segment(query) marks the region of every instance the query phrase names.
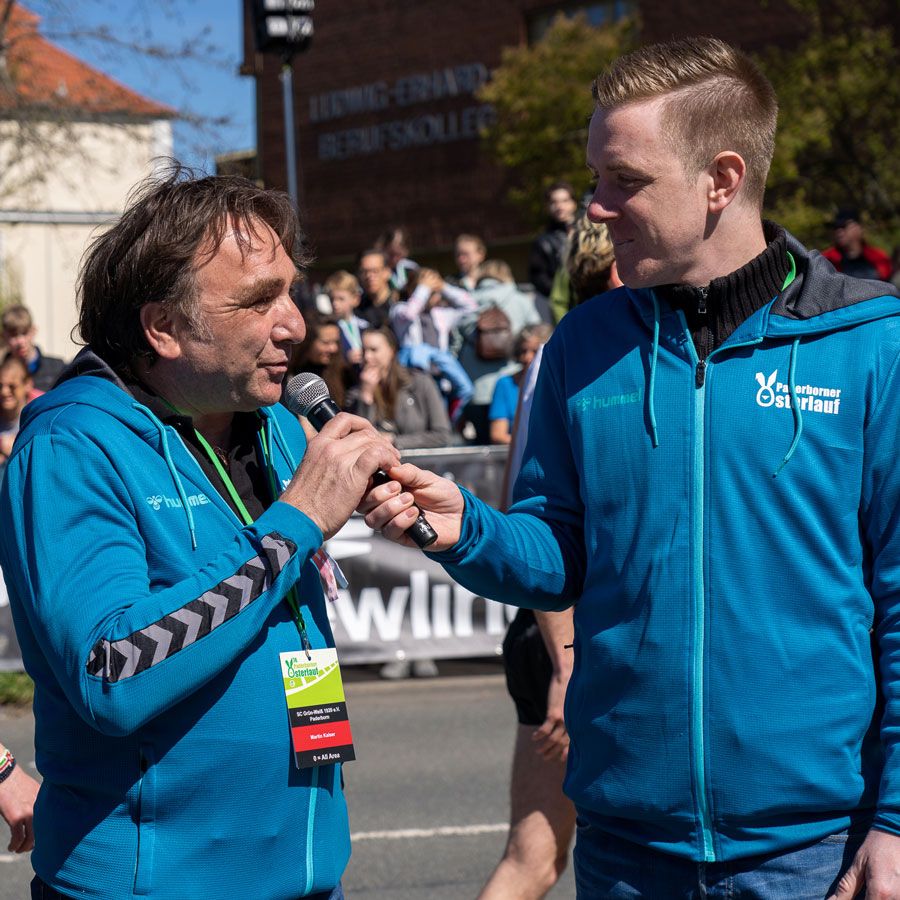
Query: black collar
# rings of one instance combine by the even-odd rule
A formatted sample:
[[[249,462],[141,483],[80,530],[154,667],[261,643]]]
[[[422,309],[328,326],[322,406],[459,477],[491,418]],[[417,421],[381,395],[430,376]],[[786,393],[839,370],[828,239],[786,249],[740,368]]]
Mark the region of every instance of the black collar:
[[[740,269],[712,281],[705,288],[686,285],[667,285],[657,288],[658,295],[665,299],[673,309],[683,310],[692,333],[704,327],[712,331],[714,347],[720,345],[740,324],[781,293],[790,268],[785,231],[775,223],[763,221],[763,229],[767,244],[766,249]]]

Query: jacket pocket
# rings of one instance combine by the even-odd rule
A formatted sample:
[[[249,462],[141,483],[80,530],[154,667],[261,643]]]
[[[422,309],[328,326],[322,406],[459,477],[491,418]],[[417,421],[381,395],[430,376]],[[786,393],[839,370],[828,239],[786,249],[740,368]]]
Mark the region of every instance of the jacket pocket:
[[[134,895],[144,895],[150,892],[152,881],[155,835],[156,791],[157,772],[155,755],[152,745],[141,743],[139,761],[141,776],[136,790],[134,815],[137,826],[137,844],[135,864]]]

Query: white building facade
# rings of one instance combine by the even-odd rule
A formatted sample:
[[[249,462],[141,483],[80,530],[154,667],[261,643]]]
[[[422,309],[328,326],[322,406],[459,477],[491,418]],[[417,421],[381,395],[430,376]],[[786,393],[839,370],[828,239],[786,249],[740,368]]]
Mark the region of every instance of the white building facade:
[[[70,359],[78,350],[71,334],[77,319],[76,286],[81,259],[92,238],[120,216],[132,188],[172,156],[172,110],[136,94],[40,36],[37,17],[16,6],[10,26],[12,36],[7,64],[16,96],[0,95],[0,304],[22,302],[31,310],[38,328],[38,343],[45,352]]]

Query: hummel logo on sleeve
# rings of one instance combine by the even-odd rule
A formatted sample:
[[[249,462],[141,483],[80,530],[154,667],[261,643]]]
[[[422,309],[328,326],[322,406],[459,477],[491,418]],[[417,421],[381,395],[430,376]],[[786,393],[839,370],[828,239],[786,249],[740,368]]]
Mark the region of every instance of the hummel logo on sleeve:
[[[180,509],[183,505],[180,498],[174,498],[161,495],[151,495],[145,498],[154,511],[158,511],[163,507]],[[193,507],[208,505],[210,502],[209,498],[203,493],[187,496],[188,506]]]

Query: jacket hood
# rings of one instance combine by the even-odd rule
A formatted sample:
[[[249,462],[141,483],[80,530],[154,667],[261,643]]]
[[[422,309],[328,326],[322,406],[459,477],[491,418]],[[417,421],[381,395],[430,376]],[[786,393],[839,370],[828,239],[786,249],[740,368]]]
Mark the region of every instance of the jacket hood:
[[[63,370],[56,381],[57,386],[67,381],[82,375],[91,375],[115,383],[124,390],[128,389],[118,374],[89,346],[85,346]]]
[[[768,309],[766,336],[797,337],[828,332],[897,314],[900,304],[900,295],[895,287],[887,282],[849,277],[837,272],[833,265],[817,251],[808,251],[792,236],[788,234],[788,250],[795,260],[797,271],[795,279],[775,300]]]
[[[186,517],[194,550],[197,546],[195,524],[184,486],[172,453],[170,432],[174,433],[151,410],[132,395],[127,386],[102,358],[88,347],[81,351],[61,375],[56,387],[26,406],[21,418],[20,439],[24,444],[31,436],[29,432],[39,433],[41,429],[50,427],[56,418],[55,412],[61,413],[69,406],[91,407],[116,418],[154,448],[165,460]],[[277,442],[292,469],[296,466],[273,409],[262,407],[259,411],[263,418],[262,426],[266,434],[266,444],[272,448]]]
[[[795,338],[830,332],[897,314],[900,309],[900,294],[890,283],[849,277],[837,272],[831,263],[817,251],[809,251],[795,238],[787,233],[787,248],[794,262],[795,271],[794,278],[778,296],[739,326],[725,344],[748,343],[760,340],[764,337]],[[651,332],[658,315],[662,318],[672,313],[652,289],[625,289]]]
[[[501,303],[517,302],[524,295],[515,283],[501,281],[491,278],[483,278],[471,293],[476,300],[480,311],[489,306]]]
[[[138,414],[136,408],[140,406],[130,393],[125,383],[115,371],[89,347],[84,347],[60,375],[54,388],[28,404],[23,413],[21,427],[22,431],[49,411],[61,409],[75,402],[102,409],[129,423],[140,432],[153,432],[157,430],[150,422],[147,416]]]

